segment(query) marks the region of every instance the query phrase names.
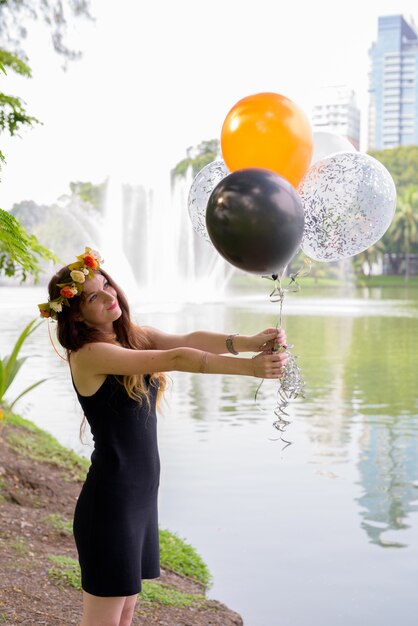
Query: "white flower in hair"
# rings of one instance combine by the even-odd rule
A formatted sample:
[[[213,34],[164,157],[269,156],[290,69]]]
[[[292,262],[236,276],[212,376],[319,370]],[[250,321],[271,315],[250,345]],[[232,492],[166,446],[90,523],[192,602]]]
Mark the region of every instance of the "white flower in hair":
[[[99,251],[95,250],[91,250],[91,252],[95,258],[99,263],[103,263],[103,258],[101,256]]]
[[[58,313],[62,312],[62,302],[53,300],[49,302],[49,305],[52,310]]]
[[[85,280],[85,275],[84,271],[76,270],[74,270],[70,272],[70,275],[73,281],[79,283],[83,283]]]

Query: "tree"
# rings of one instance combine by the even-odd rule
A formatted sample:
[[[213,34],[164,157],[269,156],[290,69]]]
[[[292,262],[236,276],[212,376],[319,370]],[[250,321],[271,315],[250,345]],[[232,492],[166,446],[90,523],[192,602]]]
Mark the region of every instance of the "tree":
[[[374,265],[378,264],[385,252],[385,247],[383,241],[381,240],[371,246],[363,252],[359,253],[353,257],[353,267],[354,271],[357,276],[370,276]]]
[[[392,226],[390,234],[393,241],[401,253],[403,253],[405,260],[405,280],[408,280],[410,275],[410,255],[414,247],[417,250],[418,242],[418,189],[409,188],[398,200],[398,206]]]
[[[219,155],[220,145],[218,139],[215,139],[202,141],[197,147],[189,147],[186,152],[187,153],[187,157],[179,162],[171,171],[171,179],[173,183],[176,178],[185,178],[190,167],[194,176],[204,167],[216,159]]]
[[[7,95],[4,93],[0,92],[0,131],[3,133],[8,132],[10,136],[16,135],[24,125],[30,127],[39,122],[37,119],[27,114],[24,103],[19,97]],[[0,48],[0,70],[7,76],[6,68],[10,69],[17,74],[27,77],[31,77],[31,71],[27,63],[16,55]],[[5,158],[0,149],[0,160],[5,163]]]
[[[418,146],[413,145],[411,146],[403,146],[395,148],[378,151],[370,151],[369,154],[378,160],[388,169],[394,180],[398,194],[402,194],[409,186],[418,186]]]
[[[79,198],[81,201],[89,204],[96,209],[100,211],[103,203],[106,187],[106,183],[94,184],[90,182],[81,182],[70,182],[70,188],[71,194]]]
[[[11,215],[0,208],[0,274],[9,277],[19,277],[23,283],[26,279],[28,274],[33,275],[37,281],[41,270],[40,259],[56,260],[55,255],[39,243],[36,237],[29,234],[21,224]],[[30,127],[39,122],[37,119],[27,114],[23,101],[17,97],[0,93],[0,131],[3,133],[7,132],[12,136],[16,135],[23,126]],[[6,74],[6,67],[20,75],[30,77],[31,71],[28,65],[16,55],[0,49],[0,69]],[[0,162],[5,162],[5,158],[0,149]]]
[[[23,283],[26,279],[28,274],[32,275],[37,280],[41,271],[40,263],[40,259],[58,261],[57,257],[50,251],[39,243],[37,239],[34,235],[30,235],[10,213],[0,209],[0,275],[3,274],[8,277],[20,277]]]
[[[70,49],[65,42],[68,18],[84,16],[90,18],[88,0],[0,0],[0,72],[7,75],[7,69],[26,77],[31,78],[31,71],[24,53],[22,44],[28,33],[27,26],[32,20],[42,19],[50,29],[53,46],[56,52],[67,60],[77,58],[81,54]],[[0,273],[9,277],[20,276],[23,283],[29,273],[38,279],[41,269],[39,262],[42,259],[58,260],[54,254],[39,243],[35,236],[29,234],[13,216],[0,208]],[[18,97],[0,92],[0,131],[7,132],[12,136],[16,135],[23,126],[30,127],[40,121],[26,113],[24,102]],[[0,148],[0,165],[5,162],[5,157]]]

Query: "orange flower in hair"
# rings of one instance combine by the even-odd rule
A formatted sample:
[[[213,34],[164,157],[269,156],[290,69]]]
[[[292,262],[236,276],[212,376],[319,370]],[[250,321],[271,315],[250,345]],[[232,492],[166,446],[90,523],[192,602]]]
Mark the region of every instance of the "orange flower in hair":
[[[98,264],[95,258],[90,254],[85,254],[87,255],[83,255],[83,259],[84,263],[88,268],[95,269],[98,267]]]
[[[60,294],[65,298],[71,298],[78,294],[77,289],[76,289],[70,286],[66,286],[62,288],[61,287]]]
[[[51,315],[50,311],[50,307],[49,303],[39,304],[38,307],[42,318],[49,318]]]

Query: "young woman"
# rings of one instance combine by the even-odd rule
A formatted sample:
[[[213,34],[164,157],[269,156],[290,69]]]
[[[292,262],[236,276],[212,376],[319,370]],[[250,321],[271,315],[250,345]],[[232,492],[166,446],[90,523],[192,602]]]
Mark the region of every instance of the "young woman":
[[[77,503],[74,516],[74,535],[81,567],[83,596],[83,614],[80,626],[130,626],[142,579],[155,578],[160,575],[159,560],[157,501],[160,469],[156,434],[156,407],[167,384],[164,372],[179,371],[212,374],[231,374],[270,378],[282,377],[287,357],[286,353],[272,350],[276,346],[285,345],[285,332],[270,328],[253,336],[227,335],[203,331],[182,335],[171,335],[150,327],[138,327],[131,320],[127,301],[123,293],[107,273],[100,268],[100,254],[87,247],[76,262],[61,269],[49,282],[49,301],[39,306],[42,316],[57,320],[59,342],[66,349],[74,388],[92,432],[94,441],[91,465]],[[240,352],[258,352],[253,358],[237,358],[221,354],[229,351],[236,355]]]

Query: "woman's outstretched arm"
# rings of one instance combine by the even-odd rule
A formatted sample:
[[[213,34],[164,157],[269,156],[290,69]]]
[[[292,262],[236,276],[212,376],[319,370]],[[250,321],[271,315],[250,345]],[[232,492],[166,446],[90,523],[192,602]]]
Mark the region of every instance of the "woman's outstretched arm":
[[[215,354],[224,354],[228,352],[226,344],[227,334],[204,331],[196,331],[188,334],[180,335],[169,334],[152,327],[144,327],[151,339],[154,349],[159,350],[168,350],[183,347],[187,347],[205,351]],[[271,350],[275,346],[281,346],[286,344],[286,336],[283,329],[268,328],[253,336],[241,335],[235,335],[233,338],[233,347],[236,352],[258,352]]]

